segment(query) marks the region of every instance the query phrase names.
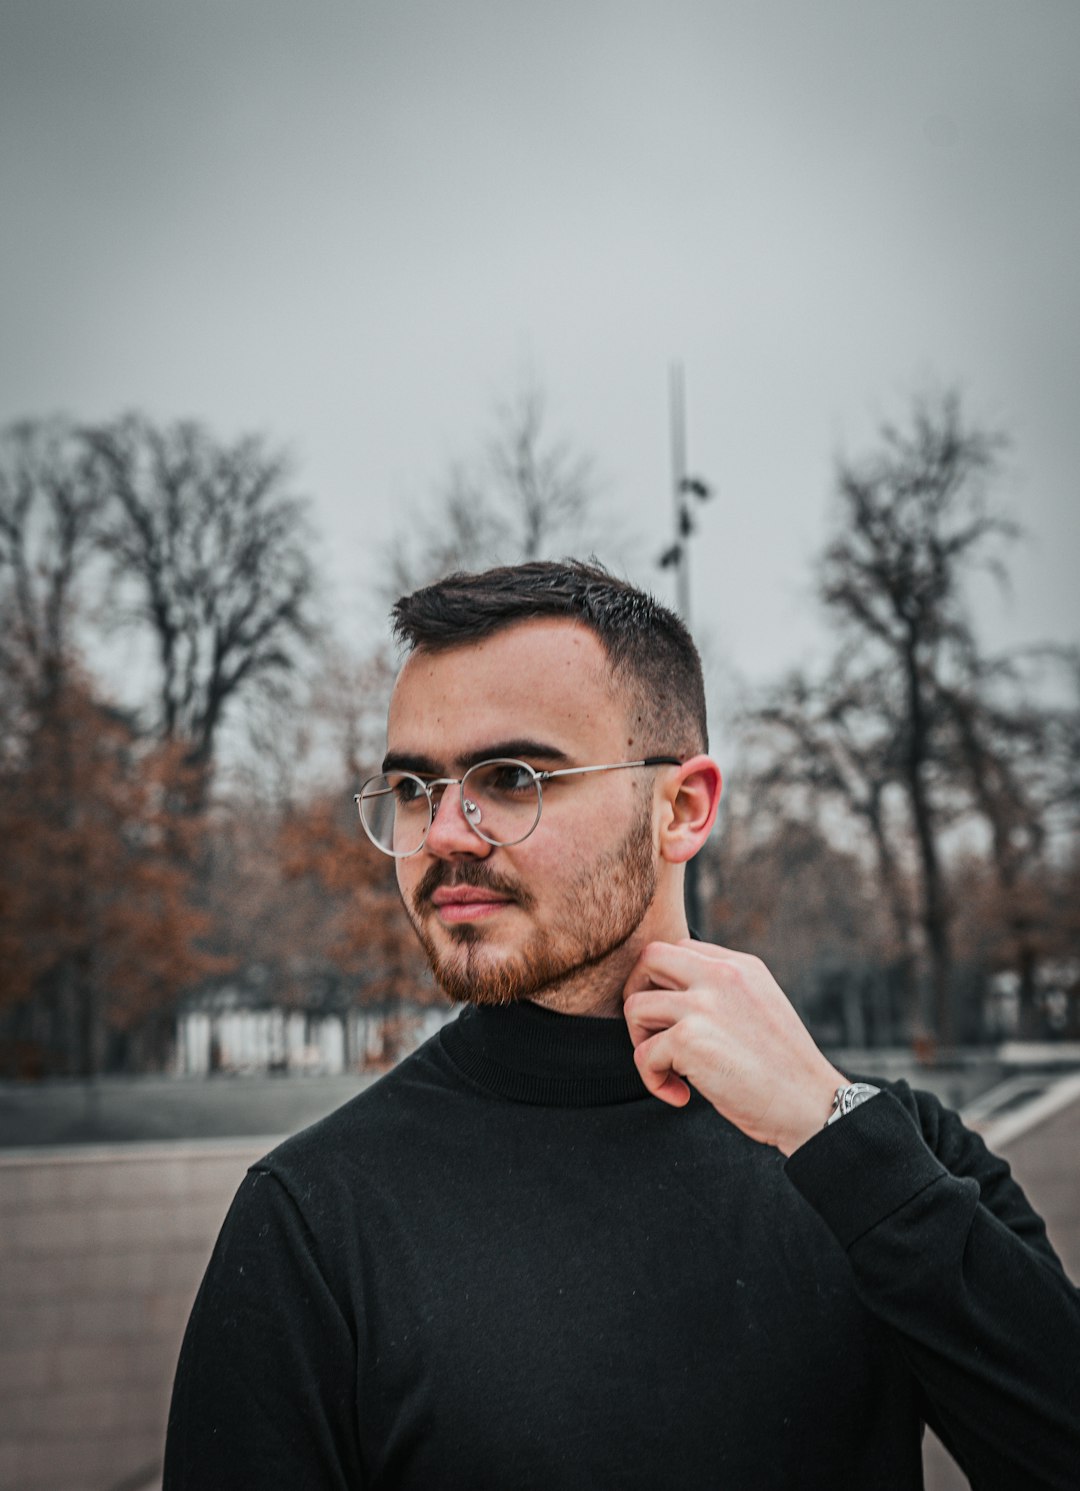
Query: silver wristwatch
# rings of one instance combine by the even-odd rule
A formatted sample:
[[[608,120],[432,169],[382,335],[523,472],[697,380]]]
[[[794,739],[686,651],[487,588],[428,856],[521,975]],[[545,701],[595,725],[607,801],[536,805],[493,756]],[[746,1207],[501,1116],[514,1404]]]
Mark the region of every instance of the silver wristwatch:
[[[858,1082],[841,1086],[835,1092],[831,1113],[824,1123],[826,1127],[835,1122],[880,1092],[879,1088],[868,1083]]]

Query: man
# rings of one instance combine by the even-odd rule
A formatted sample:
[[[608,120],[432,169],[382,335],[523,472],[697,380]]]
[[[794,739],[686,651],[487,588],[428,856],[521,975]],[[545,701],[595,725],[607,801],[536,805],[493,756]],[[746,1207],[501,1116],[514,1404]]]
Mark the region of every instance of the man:
[[[684,865],[703,846],[716,816],[721,775],[708,754],[700,660],[681,622],[651,599],[593,566],[533,564],[444,580],[397,603],[396,630],[409,649],[392,697],[384,771],[358,794],[365,831],[395,861],[402,901],[442,989],[465,1008],[442,1032],[359,1097],[253,1166],[234,1200],[193,1312],[177,1372],[165,1470],[165,1490],[387,1488],[582,1488],[920,1487],[922,1422],[930,1420],[981,1488],[1080,1485],[1080,1304],[1008,1168],[932,1099],[898,1083],[855,1086],[816,1047],[766,968],[753,957],[691,940],[683,911]]]

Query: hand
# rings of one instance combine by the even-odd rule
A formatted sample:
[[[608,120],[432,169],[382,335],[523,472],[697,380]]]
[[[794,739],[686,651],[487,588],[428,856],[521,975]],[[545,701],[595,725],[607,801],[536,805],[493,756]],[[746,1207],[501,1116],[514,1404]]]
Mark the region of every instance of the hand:
[[[726,1118],[754,1140],[777,1147],[787,1155],[823,1126],[830,1112],[835,1089],[847,1082],[818,1049],[784,993],[758,957],[685,938],[676,943],[653,942],[645,947],[624,986],[624,1013],[635,1049],[635,1062],[649,1092],[676,1107],[689,1101],[688,1080]]]

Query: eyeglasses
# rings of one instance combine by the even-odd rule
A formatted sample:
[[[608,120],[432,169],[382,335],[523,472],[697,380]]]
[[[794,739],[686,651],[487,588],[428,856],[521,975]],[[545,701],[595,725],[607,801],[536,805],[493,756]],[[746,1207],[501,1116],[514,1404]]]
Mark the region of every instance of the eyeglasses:
[[[396,858],[413,856],[423,848],[437,809],[435,791],[458,785],[461,810],[466,823],[478,837],[495,846],[510,846],[521,842],[533,832],[540,819],[543,802],[543,784],[556,778],[615,770],[683,764],[678,757],[658,756],[633,761],[540,771],[520,760],[500,758],[481,762],[469,768],[461,778],[425,779],[408,771],[394,771],[369,778],[354,797],[365,832],[379,850]]]

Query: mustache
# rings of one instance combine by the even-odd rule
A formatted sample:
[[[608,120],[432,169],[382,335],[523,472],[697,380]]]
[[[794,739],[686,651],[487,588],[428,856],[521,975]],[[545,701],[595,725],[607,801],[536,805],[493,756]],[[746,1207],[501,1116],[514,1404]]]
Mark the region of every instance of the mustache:
[[[444,887],[453,888],[464,886],[487,890],[509,898],[527,909],[535,899],[518,884],[497,873],[493,873],[484,863],[465,861],[457,865],[437,859],[426,872],[413,893],[413,903],[418,909],[429,903],[436,890]]]

